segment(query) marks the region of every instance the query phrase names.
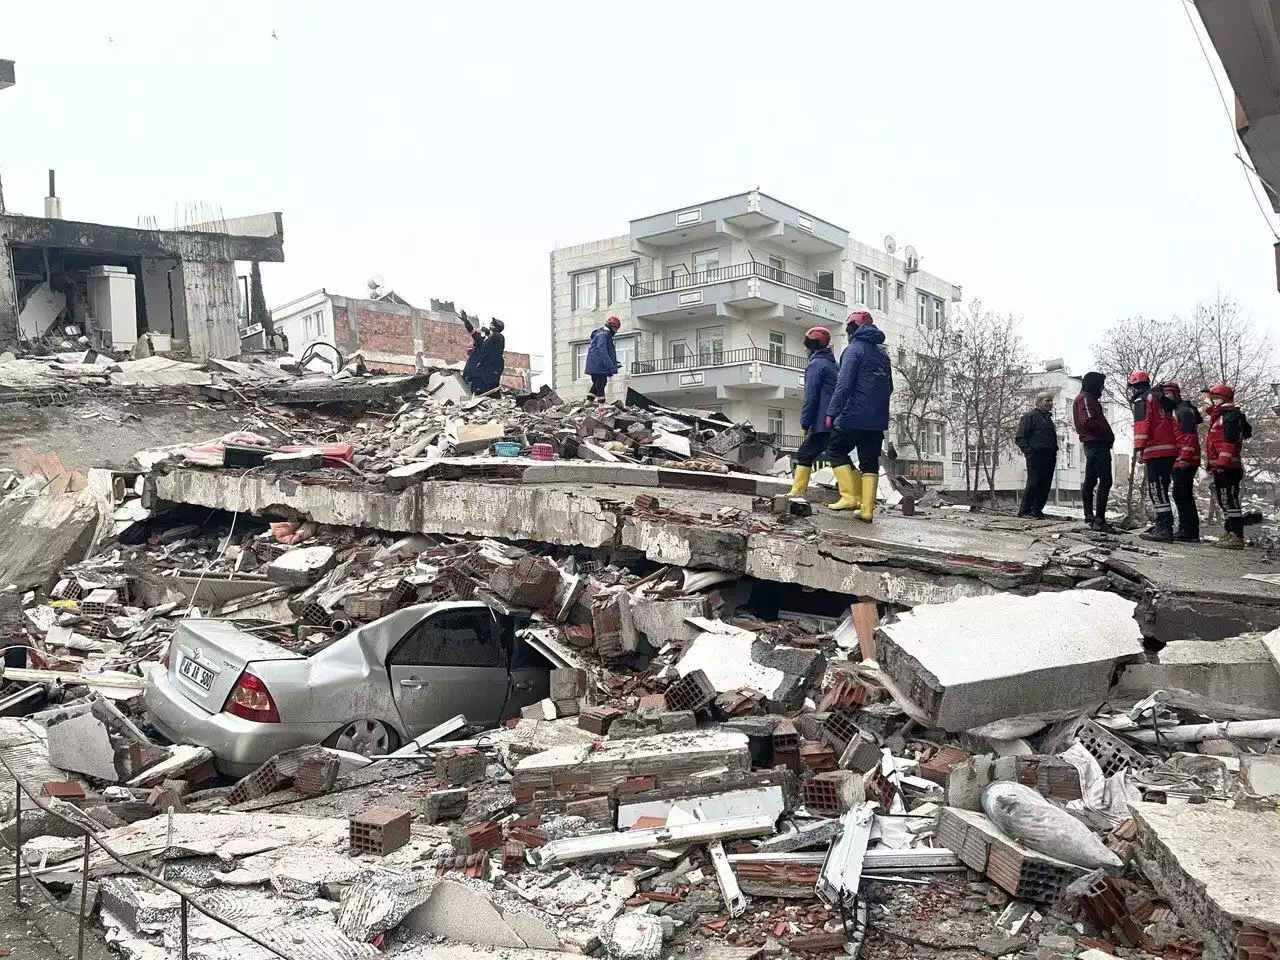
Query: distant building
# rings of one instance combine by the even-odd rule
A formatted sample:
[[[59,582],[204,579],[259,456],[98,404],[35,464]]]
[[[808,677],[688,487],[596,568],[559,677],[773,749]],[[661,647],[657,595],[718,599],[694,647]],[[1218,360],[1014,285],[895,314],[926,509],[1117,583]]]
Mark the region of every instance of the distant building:
[[[446,364],[464,364],[472,341],[452,302],[432,300],[430,310],[413,307],[393,291],[376,298],[346,298],[321,289],[270,311],[277,333],[285,336],[291,356],[300,357],[309,345],[322,341],[336,346],[345,356],[360,350],[369,369],[392,373],[412,373],[416,368],[416,356]],[[529,354],[507,350],[503,385],[518,390],[529,390],[532,375]]]
[[[806,329],[817,325],[830,329],[837,358],[846,341],[843,324],[855,305],[871,310],[895,352],[922,327],[944,323],[949,305],[961,297],[961,287],[919,270],[919,260],[909,246],[899,255],[890,237],[882,250],[852,239],[845,229],[755,190],[631,220],[627,234],[553,250],[551,254],[553,386],[563,398],[584,396],[590,383],[583,372],[589,335],[613,314],[624,323],[615,343],[622,370],[610,383],[608,398],[620,398],[629,386],[663,403],[718,412],[780,437],[784,448],[799,444]]]

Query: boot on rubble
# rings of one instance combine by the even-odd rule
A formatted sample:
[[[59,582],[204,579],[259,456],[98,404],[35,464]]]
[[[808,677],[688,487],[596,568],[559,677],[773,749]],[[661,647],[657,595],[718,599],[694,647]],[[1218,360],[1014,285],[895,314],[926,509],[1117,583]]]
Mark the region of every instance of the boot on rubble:
[[[857,517],[861,521],[869,523],[873,521],[879,473],[865,473],[861,475],[861,505]]]
[[[1140,539],[1156,542],[1168,543],[1174,540],[1171,517],[1159,517],[1149,530],[1140,534]]]
[[[1200,542],[1199,531],[1193,531],[1180,524],[1177,529],[1174,538],[1176,542],[1196,543]]]
[[[834,467],[834,472],[840,497],[836,502],[829,505],[829,509],[836,511],[853,510],[859,508],[859,488],[861,475],[850,465]]]
[[[795,497],[803,494],[807,489],[809,485],[811,473],[811,467],[796,465],[792,486],[787,496]]]
[[[1241,550],[1245,549],[1245,542],[1243,536],[1238,533],[1226,533],[1216,541],[1215,546],[1222,549]]]

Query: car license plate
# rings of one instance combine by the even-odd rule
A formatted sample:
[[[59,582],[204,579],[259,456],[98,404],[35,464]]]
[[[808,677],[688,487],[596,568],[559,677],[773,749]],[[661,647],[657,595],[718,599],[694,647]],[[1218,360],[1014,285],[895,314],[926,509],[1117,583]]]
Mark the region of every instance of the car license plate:
[[[198,686],[205,690],[210,690],[215,676],[214,672],[206,668],[194,660],[185,657],[180,660],[178,671],[181,676],[190,680]]]

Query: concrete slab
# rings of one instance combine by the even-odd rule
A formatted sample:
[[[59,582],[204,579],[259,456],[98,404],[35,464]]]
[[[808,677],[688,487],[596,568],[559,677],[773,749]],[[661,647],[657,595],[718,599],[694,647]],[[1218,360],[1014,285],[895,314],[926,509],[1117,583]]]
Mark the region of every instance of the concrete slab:
[[[97,502],[90,492],[81,492],[25,499],[15,498],[0,506],[0,589],[12,582],[21,591],[38,588],[47,589],[53,585],[61,567],[81,561],[92,544],[99,517]]]
[[[1254,632],[1264,632],[1280,628],[1280,585],[1245,576],[1271,570],[1258,554],[1248,550],[1237,553],[1218,550],[1208,544],[1179,544],[1177,549],[1162,549],[1154,556],[1121,549],[1113,552],[1105,562],[1105,567],[1138,582],[1151,592],[1138,609],[1146,636],[1166,643],[1181,640],[1219,640]]]
[[[1249,812],[1211,801],[1204,804],[1173,806],[1138,802],[1132,808],[1139,825],[1136,854],[1146,876],[1196,938],[1205,940],[1205,959],[1274,956],[1280,941],[1280,820],[1273,811]]]
[[[1118,682],[1118,691],[1143,695],[1159,690],[1176,689],[1190,691],[1221,703],[1246,705],[1280,711],[1280,672],[1262,637],[1255,635],[1207,643],[1200,641],[1177,641],[1167,644],[1156,656],[1156,662],[1132,664],[1124,668]],[[1280,645],[1280,630],[1273,634]]]
[[[1133,618],[1134,603],[1114,594],[1086,589],[1025,597],[1013,594],[961,599],[951,603],[918,607],[881,629],[876,646],[881,667],[942,729],[956,733],[1002,718],[1087,705],[1106,698],[1117,662],[1142,654],[1141,632]]]

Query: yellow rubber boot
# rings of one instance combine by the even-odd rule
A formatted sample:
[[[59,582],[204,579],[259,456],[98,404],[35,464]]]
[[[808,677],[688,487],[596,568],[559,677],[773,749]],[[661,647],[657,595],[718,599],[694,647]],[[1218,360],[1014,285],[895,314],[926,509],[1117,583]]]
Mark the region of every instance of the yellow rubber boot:
[[[811,473],[811,467],[807,466],[797,465],[795,469],[793,480],[793,484],[788,494],[791,497],[802,495],[807,489],[809,485]]]
[[[860,509],[857,515],[858,519],[868,523],[872,522],[875,507],[878,482],[878,473],[863,473],[861,477],[861,502]]]
[[[840,497],[836,502],[829,505],[829,509],[834,511],[853,510],[857,509],[859,505],[859,480],[860,476],[851,465],[833,468]]]

